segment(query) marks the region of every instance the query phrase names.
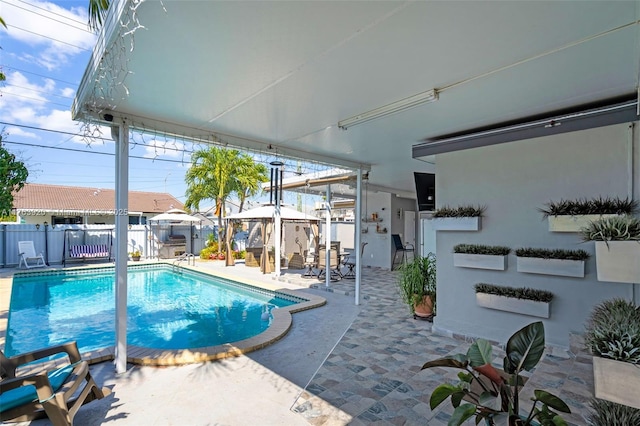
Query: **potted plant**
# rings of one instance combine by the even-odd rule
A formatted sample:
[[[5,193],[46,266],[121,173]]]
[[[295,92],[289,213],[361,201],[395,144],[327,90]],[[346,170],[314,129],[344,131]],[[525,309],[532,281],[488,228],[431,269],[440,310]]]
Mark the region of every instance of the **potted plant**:
[[[637,201],[625,199],[607,197],[605,198],[600,197],[591,199],[561,200],[547,203],[544,208],[537,209],[548,219],[549,232],[580,232],[580,229],[588,225],[589,223],[603,218],[621,215],[630,215],[637,211],[638,207]]]
[[[525,326],[510,337],[505,348],[506,355],[503,362],[503,371],[493,366],[492,345],[484,339],[477,339],[469,348],[466,354],[459,354],[434,360],[423,364],[422,370],[435,367],[450,367],[464,370],[457,375],[460,380],[457,384],[446,383],[438,386],[430,395],[430,406],[432,410],[449,398],[455,410],[448,423],[451,426],[457,426],[474,416],[476,425],[484,420],[486,424],[491,426],[508,422],[509,426],[522,425],[534,425],[536,421],[543,425],[567,425],[566,421],[556,412],[570,413],[569,406],[558,397],[544,390],[534,390],[533,404],[528,414],[521,412],[519,393],[527,379],[519,374],[523,371],[531,371],[539,363],[545,348],[544,324],[539,321]]]
[[[640,309],[631,302],[617,298],[602,302],[593,309],[587,322],[584,338],[587,347],[593,356],[594,381],[595,397],[631,406],[640,409],[640,399],[637,394],[640,387]]]
[[[453,247],[454,255],[454,266],[459,267],[498,270],[506,270],[507,266],[507,257],[511,250],[509,247],[501,246],[494,246],[474,244],[459,244]]]
[[[141,252],[138,250],[134,250],[134,251],[130,253],[130,255],[133,261],[140,261],[141,257]]]
[[[550,249],[534,248],[520,248],[516,250],[517,262],[517,271],[520,272],[573,277],[584,277],[585,262],[590,256],[586,251],[582,250]]]
[[[618,217],[605,218],[592,222],[582,230],[582,237],[584,241],[595,241],[597,279],[600,281],[634,283],[640,282],[640,219],[630,216],[616,216]]]
[[[592,410],[587,419],[590,426],[619,426],[640,425],[640,410],[629,406],[595,398],[590,401],[590,406]]]
[[[402,299],[409,307],[414,318],[432,319],[435,311],[436,291],[436,258],[433,253],[429,253],[426,257],[417,256],[411,262],[403,263],[399,269],[398,285]]]
[[[482,307],[544,318],[549,318],[550,314],[550,304],[553,298],[553,293],[544,290],[532,289],[524,287],[520,288],[483,283],[479,283],[475,285],[477,305]]]
[[[462,205],[457,207],[444,206],[438,209],[433,213],[432,220],[432,226],[434,230],[447,231],[477,231],[481,229],[481,218],[486,208],[485,206]]]

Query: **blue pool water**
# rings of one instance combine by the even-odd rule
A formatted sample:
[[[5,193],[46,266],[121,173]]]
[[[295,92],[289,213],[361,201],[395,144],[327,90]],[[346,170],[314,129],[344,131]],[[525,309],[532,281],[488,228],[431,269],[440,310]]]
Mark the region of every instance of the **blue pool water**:
[[[257,335],[269,327],[272,310],[297,303],[297,301],[278,297],[272,292],[190,271],[174,272],[169,265],[148,268],[128,269],[128,307],[127,340],[130,345],[162,349],[180,349],[210,346],[237,341]],[[104,348],[115,345],[115,323],[114,268],[100,268],[87,271],[57,271],[35,275],[14,275],[5,348],[7,356],[73,340],[77,341],[81,352]]]

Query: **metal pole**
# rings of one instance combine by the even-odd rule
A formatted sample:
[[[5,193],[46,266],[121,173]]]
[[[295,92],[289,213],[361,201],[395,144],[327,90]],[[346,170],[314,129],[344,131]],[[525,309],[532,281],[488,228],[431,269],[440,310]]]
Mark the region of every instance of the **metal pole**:
[[[116,302],[116,326],[115,365],[116,373],[122,373],[126,372],[127,356],[127,264],[128,258],[127,245],[128,223],[128,172],[129,146],[129,127],[124,122],[118,126],[111,126],[112,139],[116,142],[116,198],[115,202],[116,208],[115,214],[116,230],[115,264],[116,276],[115,290]]]
[[[325,208],[326,212],[325,225],[326,228],[325,233],[325,248],[326,246],[325,255],[325,284],[327,288],[330,286],[331,270],[330,266],[331,236],[331,187],[328,183],[326,191],[326,197]]]
[[[357,174],[356,201],[355,210],[355,253],[356,257],[355,274],[355,298],[354,302],[356,306],[360,304],[360,292],[362,265],[362,196],[362,169],[358,169]]]
[[[44,223],[45,243],[45,263],[48,267],[49,266],[48,247],[48,223],[46,222]]]

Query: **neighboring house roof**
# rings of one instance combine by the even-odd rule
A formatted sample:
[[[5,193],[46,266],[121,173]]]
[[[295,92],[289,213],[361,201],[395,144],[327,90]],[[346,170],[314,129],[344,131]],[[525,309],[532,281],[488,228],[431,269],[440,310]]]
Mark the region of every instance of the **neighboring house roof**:
[[[84,212],[99,213],[104,212],[113,214],[115,207],[115,189],[109,189],[27,183],[21,190],[14,194],[14,209],[19,210],[38,210],[53,211]],[[167,193],[133,191],[129,191],[128,208],[129,213],[161,213],[173,208],[183,209],[184,205],[173,196]]]

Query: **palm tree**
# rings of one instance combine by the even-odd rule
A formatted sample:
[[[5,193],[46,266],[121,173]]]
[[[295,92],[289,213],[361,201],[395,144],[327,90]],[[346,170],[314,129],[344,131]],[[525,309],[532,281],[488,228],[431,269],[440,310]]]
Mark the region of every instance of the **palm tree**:
[[[192,156],[192,164],[185,177],[187,185],[185,207],[198,209],[201,201],[207,199],[215,200],[218,219],[218,241],[222,241],[222,217],[224,213],[226,199],[233,193],[238,194],[242,202],[249,195],[255,195],[259,190],[259,183],[267,181],[266,167],[261,164],[256,164],[250,156],[239,151],[215,147],[211,147],[205,150],[196,151]],[[218,249],[221,253],[221,243]]]
[[[88,25],[90,30],[97,32],[102,26],[107,13],[108,8],[111,0],[89,0],[88,11]]]
[[[6,80],[6,77],[4,73],[0,70],[0,82]],[[0,17],[0,24],[7,29],[6,24],[2,17]]]
[[[237,179],[238,187],[235,192],[239,200],[239,212],[243,212],[244,204],[247,198],[257,195],[261,192],[261,183],[268,181],[268,168],[263,164],[255,163],[252,158],[248,156],[244,156],[239,162],[239,172]]]

